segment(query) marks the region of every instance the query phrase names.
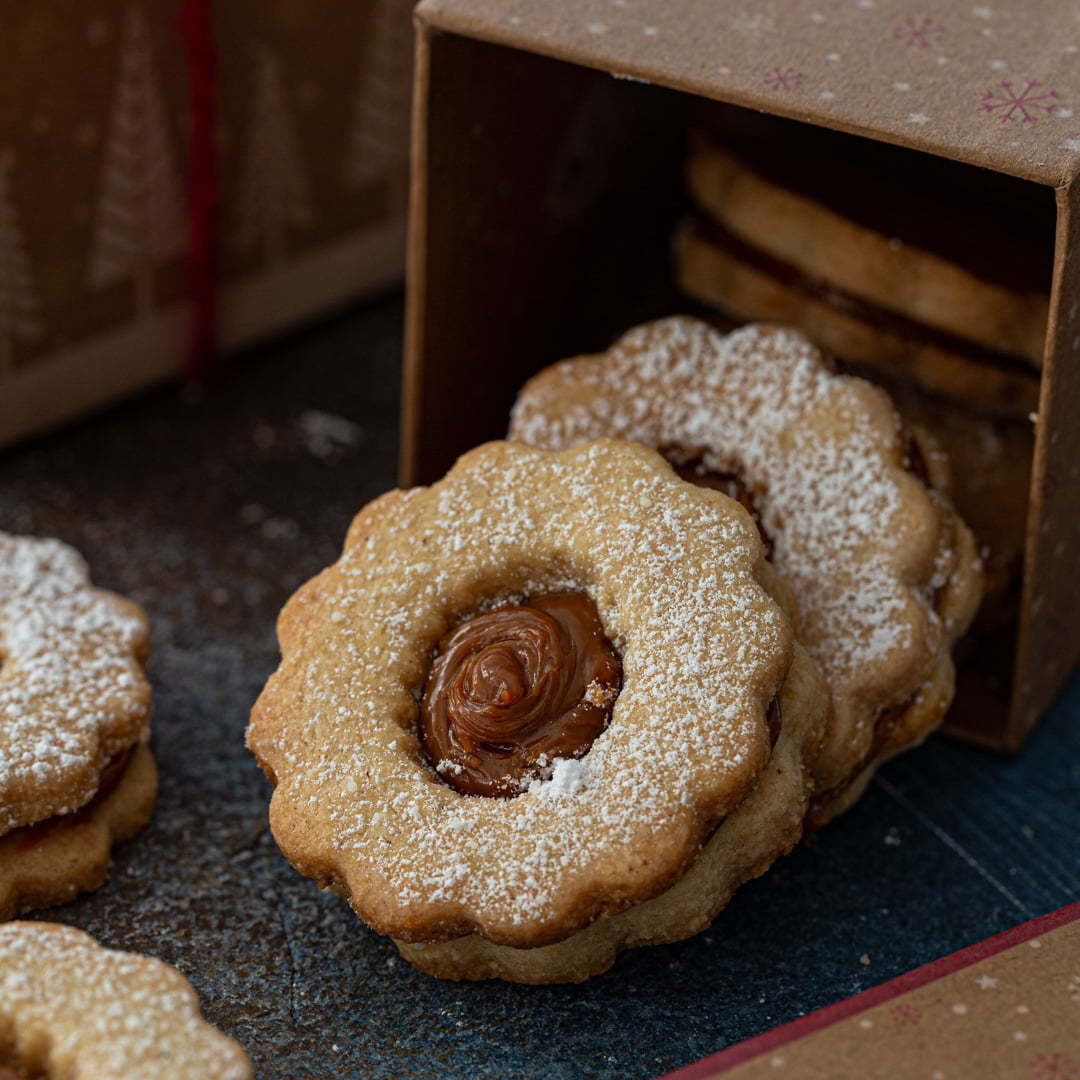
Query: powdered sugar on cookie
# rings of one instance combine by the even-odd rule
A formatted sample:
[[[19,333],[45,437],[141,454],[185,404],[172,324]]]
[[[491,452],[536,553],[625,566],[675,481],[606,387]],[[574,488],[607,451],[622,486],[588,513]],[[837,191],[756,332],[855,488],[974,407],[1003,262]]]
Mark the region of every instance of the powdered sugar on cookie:
[[[248,742],[277,781],[270,822],[285,853],[306,872],[345,891],[360,914],[377,928],[414,941],[477,929],[494,939],[517,945],[565,936],[600,913],[652,895],[683,871],[715,824],[752,790],[770,754],[765,708],[781,685],[791,659],[791,629],[761,584],[761,544],[748,517],[731,499],[680,482],[658,455],[642,447],[608,440],[557,455],[510,443],[493,443],[468,453],[436,486],[383,496],[356,518],[340,561],[294,596],[279,622],[284,660],[253,712]],[[595,601],[608,636],[622,652],[623,682],[609,725],[581,760],[553,762],[552,775],[512,800],[460,795],[446,786],[424,762],[415,731],[417,703],[435,641],[462,618],[514,598],[580,589]]]
[[[151,696],[141,668],[147,649],[147,622],[135,606],[91,586],[86,565],[76,551],[58,541],[0,535],[0,833],[78,808],[94,795],[100,772],[110,757],[146,737]]]
[[[91,1080],[136,1076],[143,1080],[248,1080],[253,1075],[244,1050],[202,1020],[196,996],[187,980],[168,965],[146,957],[104,949],[84,932],[56,924],[15,922],[0,926],[0,1029],[12,1033],[16,1051],[35,1054],[32,1065],[45,1067],[48,1075],[76,1075]],[[37,1060],[45,1047],[48,1057]]]
[[[659,448],[674,461],[698,461],[711,472],[735,474],[753,492],[765,531],[774,539],[773,563],[793,587],[799,602],[801,637],[833,689],[838,714],[834,734],[853,763],[869,745],[878,713],[914,694],[954,635],[945,635],[932,598],[958,563],[951,508],[934,499],[903,467],[906,447],[898,418],[882,392],[863,381],[831,373],[817,349],[800,332],[751,324],[724,337],[700,320],[674,316],[633,329],[604,354],[565,361],[546,370],[525,386],[514,408],[510,437],[550,449],[562,449],[602,436],[626,438]],[[961,604],[969,620],[972,603]]]

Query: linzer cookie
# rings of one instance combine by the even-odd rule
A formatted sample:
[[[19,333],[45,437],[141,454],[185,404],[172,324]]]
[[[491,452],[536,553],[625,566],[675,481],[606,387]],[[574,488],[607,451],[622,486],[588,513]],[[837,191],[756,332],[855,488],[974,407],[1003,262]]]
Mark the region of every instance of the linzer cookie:
[[[968,625],[981,595],[981,570],[971,534],[933,482],[943,482],[943,460],[925,436],[906,433],[886,394],[863,380],[832,373],[815,347],[799,332],[752,324],[724,337],[699,320],[674,316],[631,330],[605,354],[557,363],[527,383],[515,404],[510,436],[536,446],[560,450],[604,435],[630,439],[660,449],[689,480],[730,491],[753,511],[776,568],[793,587],[799,610],[800,638],[825,674],[833,695],[834,717],[815,767],[816,794],[810,821],[818,826],[857,798],[881,760],[917,742],[940,723],[953,694],[952,647]]]
[[[1029,227],[1019,182],[944,163],[923,164],[906,151],[775,119],[754,118],[699,137],[689,163],[689,187],[698,212],[681,229],[678,247],[680,284],[686,292],[738,319],[774,320],[799,326],[843,360],[882,368],[983,408],[1025,416],[1037,407],[1038,381],[1046,330],[1051,253],[1037,246],[1053,233],[1052,204],[1036,203],[1032,214],[1049,211],[1049,220]]]
[[[105,878],[113,844],[132,836],[149,820],[156,794],[156,769],[146,742],[151,702],[144,669],[148,654],[148,630],[144,614],[129,601],[91,586],[85,561],[74,550],[58,541],[0,535],[0,918],[66,901],[79,892],[98,887]]]
[[[249,1080],[254,1074],[244,1049],[202,1020],[195,991],[183,976],[165,963],[143,956],[105,949],[80,930],[43,922],[12,922],[0,927],[0,1079],[7,1080],[78,1076],[79,1080],[114,1080],[124,1077],[151,1080]]]
[[[369,926],[396,939],[404,956],[421,969],[449,978],[498,977],[527,982],[576,981],[605,969],[624,947],[681,939],[707,926],[742,881],[761,873],[800,837],[828,701],[822,678],[792,636],[785,592],[766,561],[751,517],[733,499],[680,480],[659,454],[636,444],[605,440],[557,454],[513,443],[490,443],[465,454],[446,477],[431,487],[391,492],[367,506],[352,523],[341,560],[300,589],[278,619],[283,661],[253,708],[248,743],[275,786],[269,821],[278,844],[297,869],[344,896]]]

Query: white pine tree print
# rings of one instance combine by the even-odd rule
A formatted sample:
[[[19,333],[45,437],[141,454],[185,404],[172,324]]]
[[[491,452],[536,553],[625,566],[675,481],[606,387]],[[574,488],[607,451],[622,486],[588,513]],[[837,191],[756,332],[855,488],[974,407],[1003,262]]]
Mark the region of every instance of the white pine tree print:
[[[398,174],[397,193],[404,203],[405,192],[404,173],[409,151],[410,99],[409,87],[413,44],[410,4],[397,0],[376,0],[369,15],[372,29],[371,37],[365,46],[345,167],[346,180],[355,187],[361,187],[373,181]]]
[[[0,154],[0,374],[13,365],[16,340],[31,341],[40,336],[41,332],[37,303],[32,283],[29,262],[18,223],[10,180],[10,175],[14,162],[14,153],[7,151]]]
[[[239,220],[236,235],[237,246],[242,250],[259,249],[268,265],[280,263],[286,255],[286,238],[289,230],[307,224],[312,218],[310,195],[288,109],[280,64],[272,52],[264,46],[259,49],[256,58],[256,73],[251,122],[240,186]]]
[[[126,14],[121,47],[120,68],[115,90],[101,177],[101,192],[89,272],[90,285],[101,287],[129,278],[134,286],[136,315],[143,320],[154,308],[154,276],[156,267],[183,252],[185,242],[182,196],[175,158],[168,134],[165,109],[155,73],[149,32],[140,8],[131,7]]]

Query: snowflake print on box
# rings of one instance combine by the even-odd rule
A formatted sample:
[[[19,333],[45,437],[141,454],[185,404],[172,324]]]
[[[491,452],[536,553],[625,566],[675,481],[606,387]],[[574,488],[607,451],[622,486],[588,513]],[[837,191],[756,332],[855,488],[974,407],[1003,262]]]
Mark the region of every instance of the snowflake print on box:
[[[312,218],[309,191],[288,109],[280,65],[273,53],[264,46],[258,52],[250,131],[241,179],[239,217],[235,243],[243,250],[260,249],[267,264],[279,264],[286,254],[286,235],[290,229],[306,225]]]
[[[913,1026],[919,1024],[921,1017],[921,1012],[918,1007],[906,1002],[902,1002],[891,1009],[891,1015],[893,1020],[897,1025],[906,1026]]]
[[[28,260],[18,222],[9,178],[14,162],[14,153],[0,151],[0,375],[13,366],[15,341],[32,341],[40,336],[41,330]]]
[[[806,76],[799,70],[789,67],[784,68],[776,67],[766,73],[761,81],[774,90],[789,90],[798,89],[804,81]]]
[[[894,26],[892,33],[893,39],[903,42],[906,46],[923,48],[929,46],[931,42],[940,38],[944,32],[944,26],[932,18],[908,16],[902,23]]]
[[[1064,1054],[1057,1052],[1046,1054],[1040,1053],[1029,1062],[1031,1080],[1080,1080],[1080,1062]]]
[[[1018,119],[1022,122],[1032,122],[1038,119],[1040,114],[1052,114],[1058,107],[1060,96],[1056,90],[1040,91],[1041,83],[1029,79],[1021,89],[1010,81],[1004,81],[983,93],[981,110],[993,114],[1003,123]]]
[[[184,250],[185,238],[181,191],[174,154],[168,135],[165,109],[155,75],[149,32],[140,8],[129,8],[124,25],[119,73],[111,112],[101,180],[101,193],[89,271],[89,284],[99,288],[130,277],[134,287],[136,316],[141,320],[149,316],[154,308],[154,277],[156,266],[179,255]]]
[[[407,87],[412,57],[413,35],[409,7],[398,0],[378,0],[372,7],[369,19],[372,34],[364,46],[345,166],[346,181],[356,189],[385,178],[391,183],[390,200],[392,208],[403,209],[407,200],[408,139],[410,102]]]

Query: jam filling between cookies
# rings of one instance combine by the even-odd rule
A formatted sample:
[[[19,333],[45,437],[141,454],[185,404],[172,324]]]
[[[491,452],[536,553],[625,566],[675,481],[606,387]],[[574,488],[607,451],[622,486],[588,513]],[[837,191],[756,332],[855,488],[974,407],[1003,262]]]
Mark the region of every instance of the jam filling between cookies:
[[[32,849],[62,830],[86,823],[101,804],[118,786],[123,778],[133,753],[130,748],[111,758],[101,773],[95,795],[74,813],[56,815],[38,822],[12,830],[0,838],[0,843],[13,846],[15,851],[24,852]],[[0,1070],[0,1080],[6,1079]]]
[[[753,519],[763,543],[766,558],[771,557],[774,545],[773,539],[763,524],[762,515],[755,495],[737,474],[710,470],[703,463],[701,459],[683,463],[673,460],[673,455],[665,454],[675,471],[682,479],[699,486],[719,491],[740,503]]]
[[[441,780],[461,794],[507,798],[520,794],[533,781],[548,776],[556,760],[582,757],[608,724],[621,686],[622,664],[604,631],[595,603],[583,593],[560,593],[535,598],[519,605],[507,605],[465,620],[439,641],[420,706],[420,738],[425,754]]]

